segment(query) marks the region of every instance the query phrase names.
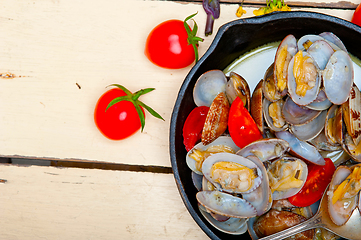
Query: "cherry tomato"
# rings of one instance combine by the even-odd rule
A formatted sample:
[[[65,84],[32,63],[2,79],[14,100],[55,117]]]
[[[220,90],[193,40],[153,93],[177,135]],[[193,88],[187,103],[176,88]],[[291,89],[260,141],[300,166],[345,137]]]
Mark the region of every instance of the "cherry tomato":
[[[356,9],[352,17],[351,22],[360,26],[361,26],[361,2]]]
[[[335,170],[335,167],[331,159],[325,157],[325,165],[321,166],[322,165],[317,165],[310,163],[308,165],[308,175],[305,183],[301,190],[295,195],[287,199],[291,202],[289,203],[299,207],[303,207],[311,205],[321,199],[322,196],[332,178],[332,176]]]
[[[234,142],[238,147],[242,148],[252,142],[262,138],[262,136],[255,122],[248,111],[244,106],[242,101],[238,96],[231,105],[229,113],[228,124],[228,128],[230,135]]]
[[[99,98],[94,111],[94,120],[97,127],[104,136],[112,140],[120,140],[128,137],[132,135],[142,127],[142,131],[145,123],[145,116],[143,107],[147,110],[154,116],[163,120],[164,120],[161,116],[148,106],[138,100],[140,96],[155,89],[153,88],[143,89],[133,94],[123,86],[114,84],[118,88],[113,88],[107,91]]]
[[[188,116],[183,127],[183,136],[184,140],[183,142],[187,151],[190,151],[194,146],[201,138],[201,136],[206,117],[209,109],[209,107],[205,106],[195,107]]]
[[[161,67],[172,69],[177,69],[186,67],[193,63],[195,60],[198,61],[198,54],[197,50],[198,42],[204,40],[195,36],[197,31],[197,26],[195,22],[193,32],[190,28],[186,21],[196,15],[194,14],[187,18],[184,22],[179,20],[168,20],[156,26],[149,34],[146,43],[145,54],[151,62]]]

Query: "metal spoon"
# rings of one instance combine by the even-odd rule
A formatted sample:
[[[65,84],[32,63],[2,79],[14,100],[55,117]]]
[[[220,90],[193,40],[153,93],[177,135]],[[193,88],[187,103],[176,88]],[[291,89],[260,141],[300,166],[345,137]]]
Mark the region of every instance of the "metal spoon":
[[[361,239],[361,216],[360,211],[356,207],[348,221],[344,225],[340,226],[335,225],[332,221],[329,216],[327,203],[328,199],[327,195],[328,187],[321,200],[318,210],[315,215],[311,218],[299,224],[287,229],[268,236],[258,240],[276,240],[285,238],[310,229],[319,228],[323,228],[328,230],[344,238],[354,240]]]

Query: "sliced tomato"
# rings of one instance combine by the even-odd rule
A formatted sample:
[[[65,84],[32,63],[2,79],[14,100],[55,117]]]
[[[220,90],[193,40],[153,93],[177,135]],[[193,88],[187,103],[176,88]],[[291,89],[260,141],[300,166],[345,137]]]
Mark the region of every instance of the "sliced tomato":
[[[254,120],[251,116],[247,109],[245,108],[243,102],[238,96],[232,103],[229,113],[228,124],[228,129],[231,137],[234,142],[238,147],[242,148],[252,142],[262,138],[262,135],[259,130]]]
[[[325,157],[325,165],[317,165],[309,163],[308,166],[308,174],[307,179],[304,185],[300,191],[295,195],[287,199],[291,202],[289,203],[299,207],[305,207],[311,205],[321,199],[323,194],[331,180],[334,172],[335,171],[335,167],[331,159]]]
[[[190,151],[194,146],[201,138],[201,135],[205,121],[209,108],[210,107],[205,106],[202,106],[194,108],[188,116],[183,127],[183,132],[184,144],[187,151]]]

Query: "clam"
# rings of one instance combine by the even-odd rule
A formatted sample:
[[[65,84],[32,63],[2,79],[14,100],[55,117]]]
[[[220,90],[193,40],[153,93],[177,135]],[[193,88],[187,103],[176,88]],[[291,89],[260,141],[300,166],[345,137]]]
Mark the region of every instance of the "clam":
[[[283,105],[282,112],[284,119],[291,125],[302,125],[311,121],[318,116],[321,112],[321,111],[311,109],[297,105],[292,99],[288,97]]]
[[[348,98],[354,81],[354,77],[353,64],[351,58],[345,51],[339,50],[334,52],[330,58],[323,72],[323,83],[325,92],[328,98],[332,103],[340,105],[344,103]]]
[[[208,111],[202,132],[201,140],[204,145],[207,145],[224,133],[227,128],[228,120],[228,115],[230,106],[226,96],[224,92],[220,92],[213,101]]]
[[[255,156],[261,161],[263,162],[279,158],[283,156],[289,149],[289,145],[288,142],[282,139],[274,138],[271,138],[267,139],[263,139],[253,142],[236,152],[236,154],[244,157]]]
[[[276,52],[274,64],[274,78],[275,86],[278,92],[283,96],[287,93],[287,79],[289,64],[292,58],[297,52],[298,51],[296,38],[292,35],[290,34],[285,37],[280,44]]]
[[[325,68],[328,61],[331,56],[334,52],[333,48],[327,42],[323,40],[316,40],[307,50],[307,52],[312,58],[316,63],[320,70],[322,70]]]
[[[264,79],[262,85],[262,91],[265,97],[266,98],[270,101],[273,102],[278,100],[282,98],[284,94],[278,91],[278,89],[275,84],[274,73],[274,63],[272,63],[270,67],[266,70],[264,77]]]
[[[264,119],[270,129],[274,131],[282,131],[287,129],[288,128],[288,124],[284,118],[282,112],[284,101],[283,99],[280,99],[274,102],[270,102],[268,99],[264,98],[262,106],[263,106],[263,109]]]
[[[332,43],[333,48],[336,50],[340,49],[346,52],[347,52],[347,50],[343,43],[336,35],[331,32],[324,32],[318,35],[322,37],[330,43]]]
[[[217,214],[234,218],[248,218],[256,216],[257,213],[254,207],[247,201],[241,198],[225,193],[218,191],[201,191],[196,194],[197,201],[207,209]]]
[[[306,52],[300,51],[291,59],[289,64],[288,71],[288,76],[287,80],[288,88],[288,92],[294,102],[299,105],[304,106],[309,104],[314,101],[317,97],[321,84],[321,78],[320,74],[319,67],[311,55]]]
[[[332,104],[328,99],[323,89],[320,89],[318,94],[315,100],[306,106],[306,107],[314,110],[318,110],[320,111],[325,110],[332,106]]]
[[[297,158],[291,157],[284,157],[277,160],[273,161],[267,169],[270,186],[272,192],[272,196],[274,200],[284,199],[292,196],[299,192],[303,186],[306,180],[308,173],[307,165],[301,160]]]
[[[261,80],[256,86],[251,98],[250,109],[250,113],[262,135],[263,135],[264,131],[263,111],[262,101],[263,97],[263,92],[262,88],[264,80]]]
[[[324,38],[322,36],[310,34],[309,34],[302,36],[297,42],[298,51],[299,50],[306,50],[315,42],[319,40],[324,40]]]
[[[200,175],[203,175],[202,170],[201,172],[203,162],[206,158],[213,154],[221,152],[226,152],[233,153],[237,152],[240,148],[236,146],[231,137],[227,136],[220,136],[214,141],[210,144],[206,146],[201,142],[196,145],[187,153],[186,158],[186,162],[189,168],[194,172]]]
[[[248,193],[253,191],[261,184],[262,180],[262,172],[257,165],[248,159],[238,155],[229,153],[217,153],[207,158],[203,163],[202,167],[202,171],[205,177],[209,181],[215,186],[217,190],[226,192],[239,194]]]
[[[289,131],[295,136],[299,139],[303,141],[307,141],[311,140],[317,136],[318,136],[320,132],[324,129],[326,116],[327,115],[327,111],[326,110],[321,112],[318,116],[309,122],[305,124],[301,125],[291,125]]]
[[[231,72],[226,87],[226,93],[228,100],[230,104],[234,101],[235,98],[239,97],[242,101],[247,110],[250,111],[250,104],[251,96],[250,89],[247,82],[243,77],[238,74],[234,72]]]
[[[194,101],[197,106],[207,106],[209,107],[212,103],[215,97],[221,92],[225,92],[226,87],[227,79],[223,72],[219,70],[212,70],[206,72],[199,77],[194,87],[193,92],[193,97]]]
[[[336,136],[338,136],[342,135],[342,129],[340,129],[342,126],[342,115],[338,114],[337,116],[337,114],[339,107],[338,105],[333,105],[328,111],[327,113],[324,130],[324,135],[328,144],[332,146],[340,146],[340,144],[337,138],[340,138]]]
[[[331,181],[330,186],[328,193],[328,211],[331,219],[335,224],[340,226],[346,223],[357,206],[358,202],[359,192],[361,188],[361,166],[360,164],[350,168],[346,166],[339,166],[336,170],[333,176]]]
[[[285,140],[289,143],[290,149],[289,153],[304,160],[308,161],[317,165],[325,165],[325,161],[324,159],[315,147],[308,143],[304,141],[302,141],[295,137],[294,135],[287,131],[280,131],[282,132],[277,132],[275,133],[278,138]]]

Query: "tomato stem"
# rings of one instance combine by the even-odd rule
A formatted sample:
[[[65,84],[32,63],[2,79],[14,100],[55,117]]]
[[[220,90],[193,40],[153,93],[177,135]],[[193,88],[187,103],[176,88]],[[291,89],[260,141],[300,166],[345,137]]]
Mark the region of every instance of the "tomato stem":
[[[195,56],[195,61],[197,64],[199,55],[198,54],[198,48],[199,42],[203,42],[205,40],[201,38],[196,36],[198,30],[198,26],[193,18],[197,13],[196,13],[187,17],[184,21],[184,26],[188,35],[187,42],[192,45],[194,50]],[[192,31],[187,23],[188,20],[192,19],[194,23],[194,26]]]
[[[153,109],[137,99],[141,96],[154,90],[156,89],[154,88],[150,88],[142,89],[138,91],[133,94],[126,88],[124,86],[117,84],[112,84],[108,86],[112,86],[117,87],[124,91],[127,95],[125,96],[118,97],[112,100],[108,105],[106,109],[106,111],[112,106],[117,103],[123,101],[127,101],[131,102],[134,106],[139,116],[139,117],[141,124],[141,132],[143,131],[145,124],[145,117],[141,107],[145,108],[149,113],[155,117],[164,121],[164,119],[155,111]]]

